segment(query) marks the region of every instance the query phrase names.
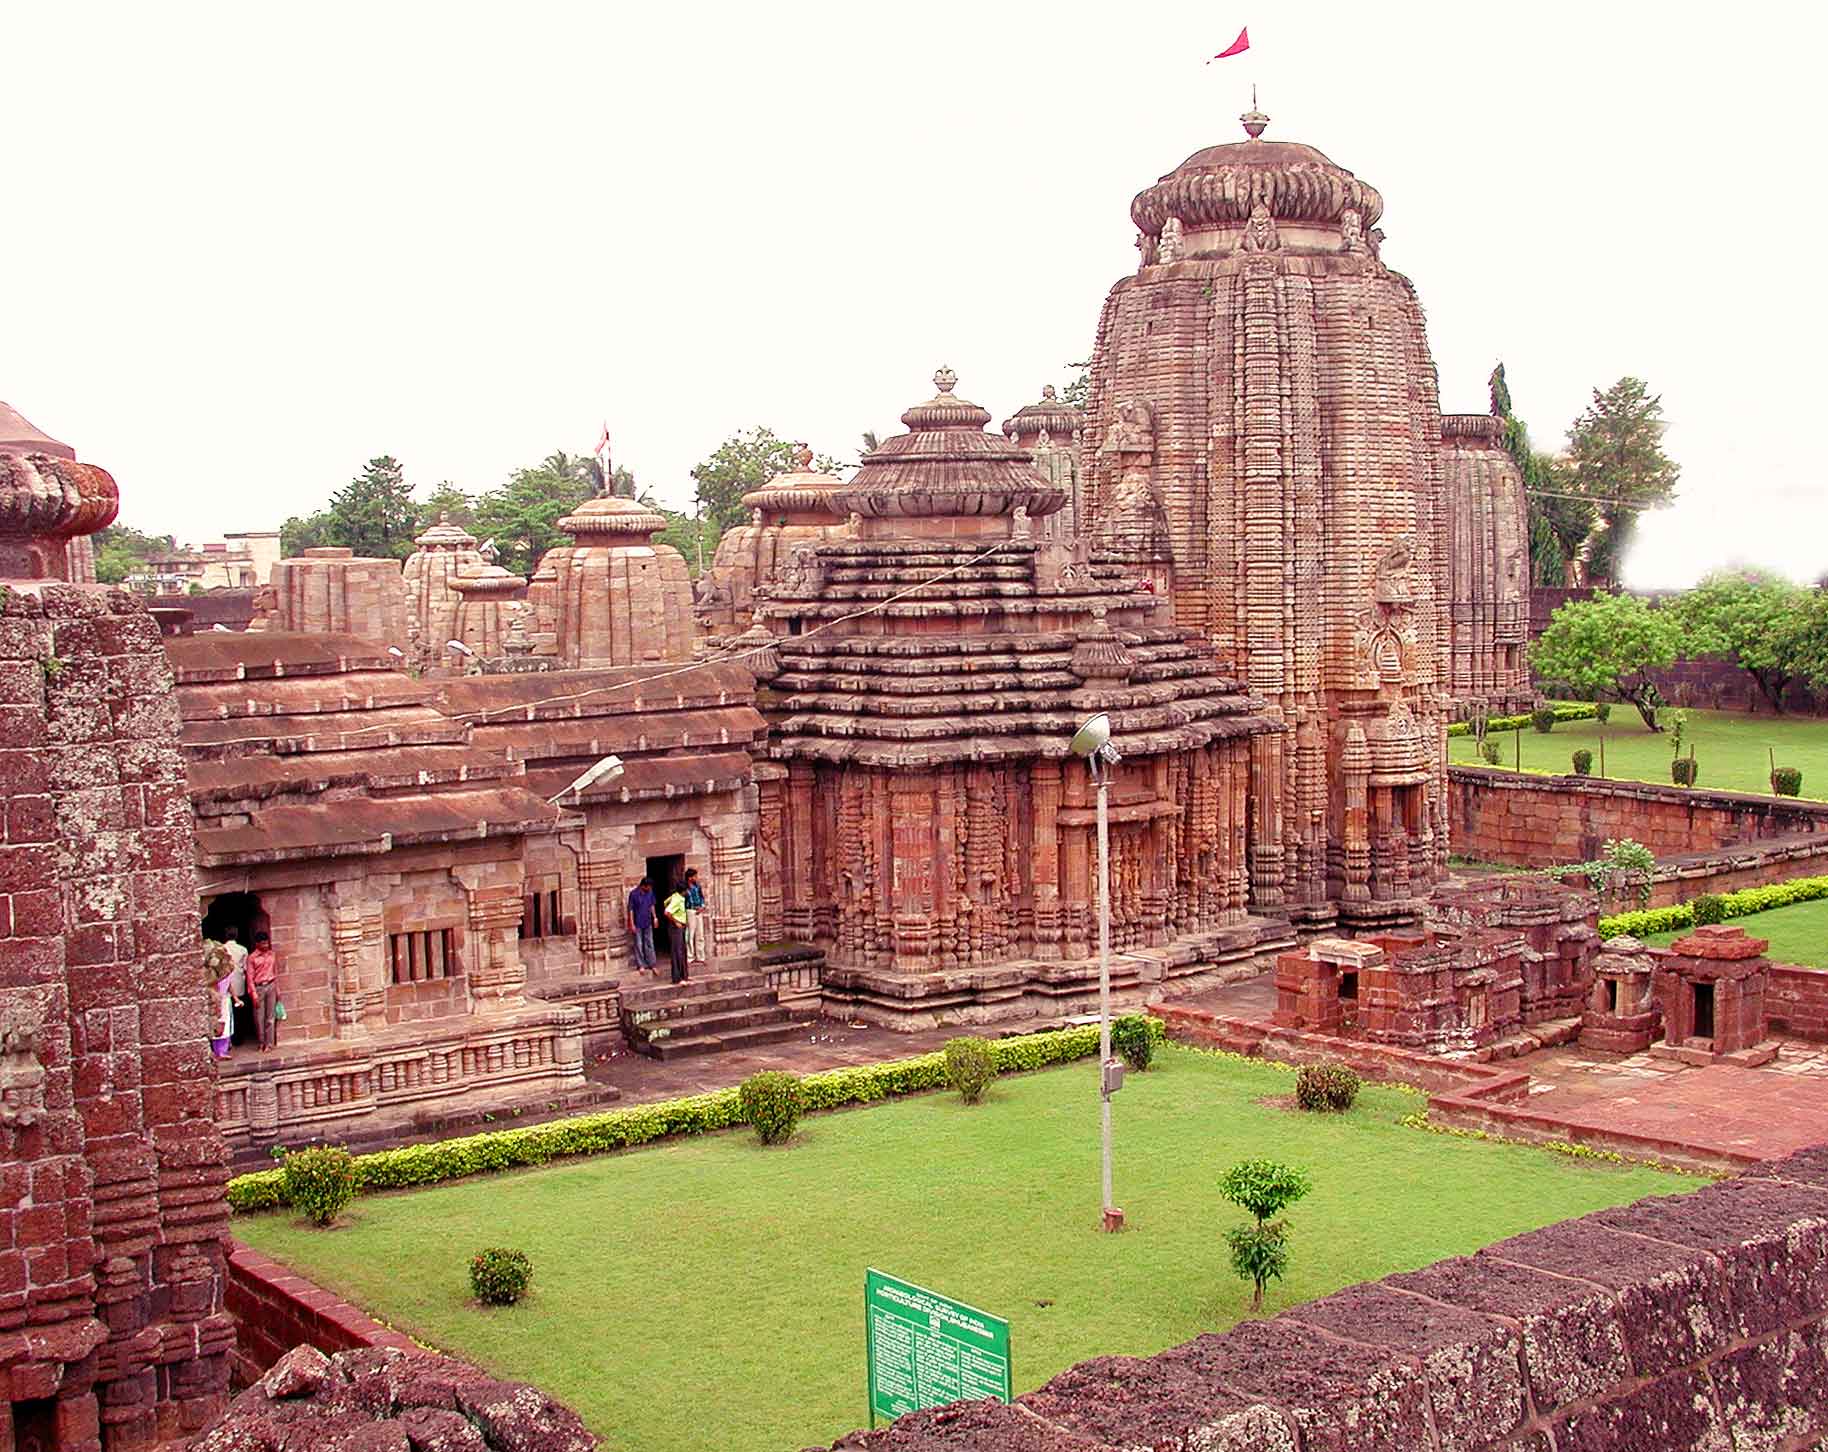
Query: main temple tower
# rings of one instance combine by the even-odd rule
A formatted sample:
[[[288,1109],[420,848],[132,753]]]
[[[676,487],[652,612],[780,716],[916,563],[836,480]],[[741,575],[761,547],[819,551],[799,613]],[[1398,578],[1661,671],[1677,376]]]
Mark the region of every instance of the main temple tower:
[[[1096,547],[1110,559],[1164,562],[1177,623],[1204,633],[1290,729],[1254,738],[1251,843],[1254,906],[1285,909],[1299,922],[1371,925],[1411,919],[1445,864],[1443,665],[1448,629],[1445,513],[1438,384],[1414,287],[1379,260],[1381,195],[1310,146],[1261,139],[1269,118],[1253,109],[1242,118],[1248,139],[1199,151],[1132,201],[1141,266],[1111,289],[1099,322],[1084,431],[1087,515]]]

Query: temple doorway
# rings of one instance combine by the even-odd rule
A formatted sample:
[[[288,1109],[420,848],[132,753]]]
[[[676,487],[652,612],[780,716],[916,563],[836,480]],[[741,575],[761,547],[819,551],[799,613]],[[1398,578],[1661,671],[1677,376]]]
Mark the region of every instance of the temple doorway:
[[[665,900],[676,886],[683,888],[685,859],[683,854],[647,857],[645,871],[654,889],[656,904],[655,946],[657,956],[663,958],[670,952],[670,937],[672,929],[663,912]]]
[[[12,1402],[11,1407],[11,1432],[10,1445],[15,1452],[53,1452],[57,1445],[55,1413],[56,1403],[51,1397]]]
[[[1694,988],[1694,1017],[1693,1038],[1713,1039],[1715,1032],[1715,996],[1713,983],[1695,983]]]
[[[231,936],[244,947],[252,948],[255,933],[269,931],[268,916],[262,908],[257,894],[242,892],[223,893],[208,901],[202,916],[202,936],[207,940],[226,942]]]

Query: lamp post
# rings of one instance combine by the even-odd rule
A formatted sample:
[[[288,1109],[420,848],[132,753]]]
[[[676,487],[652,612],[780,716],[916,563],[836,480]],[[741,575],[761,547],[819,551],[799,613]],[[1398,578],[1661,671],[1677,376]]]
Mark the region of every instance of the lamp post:
[[[1088,719],[1075,734],[1069,746],[1073,753],[1085,760],[1096,791],[1097,868],[1097,898],[1099,925],[1100,1075],[1102,1229],[1107,1232],[1122,1229],[1124,1213],[1113,1204],[1111,1095],[1122,1085],[1122,1068],[1112,1058],[1110,1034],[1110,979],[1109,838],[1108,805],[1109,768],[1121,758],[1111,742],[1111,724],[1108,714],[1100,713]]]

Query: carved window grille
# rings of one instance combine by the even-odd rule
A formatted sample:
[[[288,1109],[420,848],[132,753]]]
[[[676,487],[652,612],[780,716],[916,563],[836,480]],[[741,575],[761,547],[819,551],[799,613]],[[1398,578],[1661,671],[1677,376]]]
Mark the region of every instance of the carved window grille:
[[[574,935],[576,924],[567,922],[561,912],[560,890],[556,887],[538,886],[527,891],[523,900],[523,914],[519,929],[520,939],[536,939]]]
[[[447,979],[461,974],[453,928],[435,929],[390,933],[388,939],[390,983],[397,986]]]

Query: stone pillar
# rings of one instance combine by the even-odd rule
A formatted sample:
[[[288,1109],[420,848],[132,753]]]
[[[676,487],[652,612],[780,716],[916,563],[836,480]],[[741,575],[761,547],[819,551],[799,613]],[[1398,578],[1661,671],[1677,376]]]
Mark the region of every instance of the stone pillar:
[[[586,977],[611,975],[628,958],[629,946],[626,919],[622,855],[580,851],[577,855],[577,876],[579,896],[578,936],[581,974]]]
[[[1342,826],[1344,869],[1343,902],[1353,904],[1370,902],[1371,848],[1368,797],[1371,762],[1368,742],[1362,726],[1357,722],[1348,724],[1341,766],[1344,789],[1344,815]]]
[[[889,901],[894,963],[897,971],[924,971],[933,965],[934,892],[936,877],[936,834],[934,780],[928,772],[898,772],[889,782],[892,857]]]
[[[1037,759],[1030,768],[1034,831],[1031,866],[1035,906],[1034,947],[1036,958],[1051,960],[1060,958],[1063,927],[1061,907],[1061,857],[1057,815],[1061,807],[1063,762]]]
[[[524,908],[521,883],[480,886],[465,885],[470,938],[468,972],[473,1012],[483,1013],[518,1007],[524,1002],[526,971],[518,952],[518,931]]]
[[[1061,889],[1063,936],[1061,958],[1074,961],[1083,960],[1096,951],[1095,828],[1083,824],[1065,827],[1061,841]],[[1089,771],[1081,762],[1062,766],[1065,807],[1082,817],[1093,811],[1093,793]]]
[[[784,910],[785,869],[782,848],[785,824],[787,770],[777,764],[758,762],[755,767],[758,800],[755,874],[757,891],[757,937],[760,942],[775,943],[785,939]]]
[[[1251,824],[1249,853],[1253,904],[1259,908],[1278,908],[1284,903],[1284,856],[1282,822],[1283,768],[1282,734],[1262,734],[1251,738],[1251,776],[1250,799],[1256,808]]]
[[[815,769],[811,763],[798,761],[789,764],[787,784],[787,828],[782,845],[782,853],[787,865],[783,920],[785,937],[808,944],[815,943],[815,907],[818,894],[815,878],[815,816],[814,793]]]
[[[746,826],[710,836],[711,891],[708,895],[711,910],[709,956],[713,958],[750,957],[756,950],[755,848]]]

